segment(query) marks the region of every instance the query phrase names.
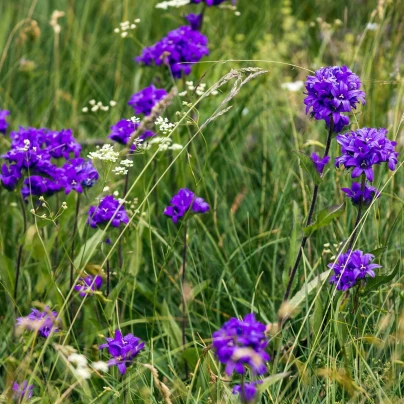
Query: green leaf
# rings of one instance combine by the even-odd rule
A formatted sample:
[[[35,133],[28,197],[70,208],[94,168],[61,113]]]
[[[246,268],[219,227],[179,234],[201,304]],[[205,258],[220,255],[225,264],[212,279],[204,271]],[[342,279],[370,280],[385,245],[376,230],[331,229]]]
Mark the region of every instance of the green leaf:
[[[315,337],[319,333],[324,317],[324,308],[322,295],[319,293],[315,301],[314,311],[313,314],[310,319],[310,323],[312,328],[313,334]],[[318,290],[322,289],[321,288],[321,283],[322,282],[318,281]]]
[[[75,257],[74,264],[75,268],[80,268],[81,265],[87,265],[93,254],[96,250],[96,247],[100,244],[105,234],[104,230],[97,230],[95,234],[87,241],[83,244],[78,255]]]
[[[295,316],[300,311],[300,307],[303,303],[307,297],[319,288],[321,285],[328,277],[330,275],[331,269],[320,274],[314,279],[309,282],[304,284],[300,291],[298,292],[289,300],[288,305],[290,311],[289,316]]]
[[[300,151],[294,151],[295,155],[296,154],[300,161],[300,167],[310,176],[313,181],[315,185],[319,185],[322,181],[322,178],[316,169],[315,165],[311,158],[307,155],[304,153]]]
[[[262,393],[271,386],[285,378],[291,374],[291,372],[283,372],[268,377],[262,380],[263,383],[258,385],[257,386],[258,391]]]
[[[292,268],[300,247],[299,236],[301,232],[301,227],[300,212],[298,204],[294,200],[292,206],[293,220],[292,225],[292,229],[289,240],[289,246],[288,253],[285,270],[283,271],[282,278],[284,286],[288,285],[290,269]]]
[[[323,210],[318,213],[313,223],[303,229],[305,236],[309,237],[317,230],[328,225],[331,221],[341,216],[345,209],[346,204],[344,203],[340,205],[334,205]]]
[[[162,307],[162,316],[168,318],[168,321],[163,321],[162,326],[164,330],[170,339],[172,349],[173,348],[179,348],[182,344],[181,330],[180,328],[171,314],[167,302],[164,300]]]
[[[390,274],[377,276],[374,278],[369,279],[365,288],[362,292],[362,295],[365,295],[372,291],[376,290],[377,289],[381,286],[388,283],[389,282],[395,277],[399,270],[400,266],[400,260],[399,260],[393,269]]]
[[[388,247],[384,246],[379,248],[378,248],[370,252],[371,255],[372,253],[375,257],[375,258],[382,254],[386,249]]]

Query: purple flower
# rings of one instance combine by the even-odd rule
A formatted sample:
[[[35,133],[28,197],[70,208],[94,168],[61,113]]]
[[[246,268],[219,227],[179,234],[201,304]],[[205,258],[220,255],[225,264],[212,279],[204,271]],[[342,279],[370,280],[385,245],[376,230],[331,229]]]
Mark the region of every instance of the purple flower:
[[[84,278],[79,278],[78,282],[75,286],[74,289],[79,292],[80,296],[84,297],[88,294],[93,294],[93,292],[100,289],[102,285],[103,282],[101,277],[97,275],[98,276],[93,276],[89,275]]]
[[[372,200],[376,197],[376,198],[380,197],[380,191],[376,188],[370,185],[365,184],[363,193],[361,189],[361,184],[353,181],[351,188],[341,188],[342,191],[346,193],[346,197],[351,198],[353,204],[358,206],[363,194],[363,197],[363,203],[368,206],[371,204]]]
[[[111,221],[112,226],[119,227],[121,223],[127,224],[129,222],[129,218],[127,214],[124,206],[121,202],[117,200],[111,195],[104,197],[100,202],[98,206],[91,206],[88,213],[88,218],[87,222],[92,228],[96,228],[100,226],[108,224]]]
[[[364,174],[371,183],[374,179],[373,165],[375,165],[387,162],[390,170],[394,170],[397,163],[397,156],[400,154],[395,151],[396,142],[390,141],[387,137],[387,130],[384,128],[377,129],[373,128],[364,128],[336,136],[337,141],[341,146],[342,155],[336,158],[335,166],[340,168],[341,164],[347,168],[352,168],[351,177],[355,178]]]
[[[140,124],[139,122],[135,122],[135,123],[130,120],[124,119],[118,121],[115,125],[111,126],[111,133],[109,136],[109,138],[118,143],[125,145],[127,144],[132,134],[139,128]],[[155,133],[149,130],[146,130],[141,134],[131,146],[131,150],[136,150],[136,143],[142,142],[147,138],[155,136]]]
[[[15,399],[19,402],[22,402],[23,399],[28,400],[32,399],[33,393],[34,385],[32,385],[28,386],[28,382],[29,381],[25,380],[20,385],[16,382],[14,382],[13,387],[14,394],[13,395]]]
[[[63,188],[63,184],[59,182],[52,179],[40,176],[34,175],[29,177],[24,180],[23,185],[21,191],[23,198],[26,199],[29,195],[42,196],[46,195],[50,196],[59,191]]]
[[[49,131],[47,134],[47,142],[51,156],[54,158],[59,158],[63,157],[67,159],[72,155],[77,158],[80,154],[81,150],[81,145],[74,139],[72,129],[64,129],[60,131]]]
[[[244,400],[248,402],[254,400],[256,396],[257,390],[256,384],[261,384],[264,382],[261,380],[258,381],[254,382],[247,382],[242,385],[235,385],[233,388],[232,393],[235,394],[240,394],[240,397]]]
[[[76,158],[67,161],[63,167],[63,172],[61,176],[65,189],[65,193],[68,194],[73,190],[77,192],[82,193],[83,191],[83,187],[86,188],[92,187],[99,177],[99,174],[90,161],[80,158]]]
[[[167,95],[166,89],[159,89],[152,85],[137,93],[133,94],[129,100],[128,105],[132,107],[136,114],[143,114],[149,116],[154,106],[162,99]]]
[[[123,376],[126,372],[127,365],[130,365],[133,360],[144,347],[146,343],[141,342],[139,338],[134,336],[130,333],[123,337],[120,330],[115,330],[115,338],[106,338],[107,343],[100,345],[98,349],[108,348],[109,352],[113,357],[113,359],[109,360],[108,365],[112,366],[116,365]]]
[[[330,284],[336,285],[337,289],[344,291],[353,287],[356,283],[358,279],[364,279],[368,274],[371,278],[375,276],[374,269],[382,267],[380,265],[371,263],[375,256],[371,254],[365,254],[360,250],[350,251],[349,249],[346,253],[340,254],[337,261],[328,265],[334,272],[334,274],[330,279]]]
[[[0,133],[1,133],[5,134],[7,130],[8,127],[7,116],[11,113],[7,110],[1,110],[0,108]]]
[[[318,173],[322,174],[325,166],[329,162],[330,158],[329,156],[324,156],[326,157],[322,158],[318,155],[316,153],[312,153],[311,158],[315,166]]]
[[[190,209],[194,213],[206,213],[210,208],[209,204],[199,197],[196,197],[194,193],[186,188],[184,188],[179,190],[177,194],[173,196],[170,202],[171,206],[167,206],[164,211],[164,215],[171,217],[175,225],[181,217],[182,218]]]
[[[184,17],[188,22],[191,28],[194,30],[200,31],[203,21],[203,14],[198,14],[190,13]]]
[[[307,91],[304,103],[306,106],[306,113],[310,113],[316,120],[325,120],[327,126],[329,127],[332,116],[334,124],[334,132],[338,132],[342,130],[344,126],[349,125],[349,118],[344,114],[356,109],[356,104],[360,103],[365,104],[365,93],[360,89],[361,82],[358,76],[345,66],[324,67],[316,71],[314,76],[308,76],[305,85]]]
[[[192,63],[199,62],[203,56],[208,55],[209,51],[207,47],[208,41],[207,37],[187,26],[182,26],[172,31],[171,31],[157,43],[150,47],[146,47],[143,51],[141,56],[135,58],[135,61],[150,66],[154,64],[158,66],[164,64],[170,67],[172,75],[176,78],[181,78],[182,74],[187,75],[191,73]]]
[[[55,311],[51,311],[47,305],[43,313],[36,309],[31,309],[32,311],[27,317],[23,317],[17,318],[16,326],[21,326],[29,330],[38,332],[41,337],[47,338],[52,333],[60,331],[57,327],[58,321],[58,313]]]
[[[265,335],[266,326],[256,320],[252,313],[245,316],[243,320],[232,318],[224,324],[221,329],[213,333],[213,341],[212,346],[220,362],[226,365],[226,373],[230,376],[235,371],[240,374],[245,374],[245,366],[249,367],[254,374],[260,375],[266,372],[266,368],[265,361],[271,360],[265,349],[268,343],[268,339]]]
[[[6,165],[8,164],[3,164],[1,170],[0,178],[1,182],[5,188],[11,191],[15,189],[19,180],[22,176],[21,167],[15,164],[13,164],[9,166]]]

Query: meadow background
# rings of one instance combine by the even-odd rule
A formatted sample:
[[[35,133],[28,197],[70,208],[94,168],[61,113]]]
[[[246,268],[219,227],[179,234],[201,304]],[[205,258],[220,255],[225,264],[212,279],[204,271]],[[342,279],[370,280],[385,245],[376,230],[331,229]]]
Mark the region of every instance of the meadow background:
[[[210,87],[235,68],[258,67],[269,71],[245,84],[229,103],[232,108],[208,124],[197,136],[193,137],[231,91],[234,80],[221,87],[219,95],[203,99],[189,115],[196,121],[188,124],[186,118],[172,134],[174,141],[184,145],[192,138],[173,165],[174,154],[139,154],[130,173],[131,199],[136,198],[139,211],[123,236],[124,267],[119,271],[117,248],[111,252],[112,290],[108,299],[98,296],[84,300],[76,296],[62,312],[62,330],[48,342],[15,333],[15,318],[45,304],[61,312],[69,292],[70,247],[75,205],[75,193],[47,199],[53,210],[65,200],[68,207],[58,221],[58,226],[33,218],[27,206],[28,232],[22,237],[23,220],[16,193],[0,188],[0,389],[4,403],[11,397],[8,392],[14,380],[30,379],[35,385],[33,403],[164,402],[164,397],[150,370],[141,364],[152,364],[169,390],[172,403],[223,403],[240,402],[213,353],[208,350],[212,335],[227,319],[254,311],[261,322],[272,325],[270,375],[282,374],[268,385],[261,399],[263,403],[404,402],[404,288],[402,267],[391,281],[360,299],[358,312],[352,316],[352,301],[326,284],[303,298],[299,310],[281,331],[276,327],[289,269],[298,248],[303,220],[307,216],[312,185],[292,151],[322,152],[326,136],[324,125],[305,116],[303,89],[293,92],[281,84],[303,80],[320,66],[345,64],[362,79],[368,102],[351,121],[354,126],[386,127],[402,153],[404,100],[403,1],[349,1],[237,0],[238,17],[232,10],[215,7],[206,10],[203,32],[209,39],[210,55],[197,64],[187,80],[202,81]],[[88,152],[108,141],[109,127],[122,118],[134,115],[127,103],[132,94],[153,83],[168,90],[175,84],[180,92],[186,89],[185,81],[172,82],[164,69],[141,67],[133,62],[143,47],[153,44],[170,30],[184,24],[184,8],[155,9],[156,1],[102,0],[0,1],[0,108],[11,110],[9,121],[13,131],[20,125],[55,129],[70,128]],[[403,172],[400,164],[396,172],[378,169],[374,186],[384,191],[367,213],[357,246],[368,251],[384,247],[377,259],[383,267],[379,273],[388,273],[403,256]],[[124,379],[115,370],[80,380],[55,344],[72,346],[91,361],[106,357],[96,348],[119,327],[141,338],[147,344]],[[189,187],[211,204],[210,213],[196,217],[188,227],[187,349],[183,352],[180,333],[181,275],[183,229],[161,214],[172,196],[180,188]],[[339,244],[351,234],[356,210],[349,204],[343,216],[311,237],[291,296],[326,269]],[[321,188],[317,209],[345,201],[340,188],[351,183],[349,173],[331,168]],[[77,255],[96,232],[85,225],[88,208],[103,191],[101,181],[82,197],[76,243]],[[88,258],[87,272],[104,268],[108,247],[99,244]],[[20,291],[16,301],[12,299],[19,241],[24,243]],[[105,104],[114,99],[118,105],[108,111],[82,113],[92,98]],[[125,39],[113,32],[122,21],[140,19],[136,29]],[[54,9],[63,11],[60,36],[56,36],[49,22]],[[188,111],[178,96],[164,115],[175,122],[177,111]],[[110,177],[107,186],[122,193],[124,180]],[[1,153],[9,148],[7,137],[0,138]],[[333,140],[330,156],[339,156],[339,148]],[[107,234],[114,242],[120,233],[110,228]],[[189,365],[190,377],[185,379],[184,360]]]

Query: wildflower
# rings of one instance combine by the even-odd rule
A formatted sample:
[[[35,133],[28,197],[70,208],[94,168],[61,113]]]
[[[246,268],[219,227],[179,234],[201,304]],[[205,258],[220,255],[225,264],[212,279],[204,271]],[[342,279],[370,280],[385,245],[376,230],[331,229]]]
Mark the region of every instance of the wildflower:
[[[208,212],[210,208],[209,204],[199,197],[196,197],[194,193],[186,188],[184,188],[179,190],[177,194],[171,199],[170,204],[173,206],[167,206],[164,211],[164,215],[171,217],[174,223],[178,223],[178,220],[183,217],[186,213],[190,211],[194,213],[203,213]]]
[[[281,86],[282,89],[285,89],[291,92],[296,92],[300,90],[304,85],[304,82],[300,80],[297,80],[299,81],[282,83]]]
[[[123,120],[118,121],[115,125],[111,126],[111,133],[108,137],[112,140],[125,145],[127,144],[131,136],[140,126],[140,122],[133,122],[133,120],[121,119]],[[148,138],[154,136],[155,134],[154,132],[147,130],[142,132],[131,147],[131,150],[134,150]]]
[[[169,122],[167,118],[164,118],[160,116],[160,117],[157,118],[155,122],[155,125],[159,127],[159,132],[160,130],[163,134],[167,134],[170,132],[174,129],[175,125],[174,123]]]
[[[125,175],[129,172],[128,171],[125,167],[118,166],[114,168],[113,167],[112,172],[116,175]]]
[[[119,227],[121,223],[127,224],[129,222],[129,218],[123,205],[111,195],[104,197],[100,202],[98,206],[91,206],[88,213],[88,218],[87,222],[92,228],[96,228],[102,225],[106,225],[111,221],[112,226]]]
[[[386,135],[388,131],[384,128],[377,129],[373,128],[363,128],[345,134],[341,134],[336,137],[337,141],[341,146],[342,155],[336,158],[335,166],[338,167],[342,165],[347,168],[352,168],[351,177],[355,178],[365,174],[368,181],[372,182],[374,178],[373,166],[387,161],[389,169],[393,171],[396,166],[399,153],[395,152],[395,147],[397,143],[388,139]]]
[[[68,194],[73,190],[77,192],[82,193],[83,191],[83,187],[88,188],[92,187],[99,177],[99,175],[97,171],[94,167],[91,161],[87,161],[81,158],[77,158],[68,160],[63,167],[63,172],[61,176],[65,189],[65,193]]]
[[[170,1],[165,1],[161,2],[156,5],[156,8],[164,9],[165,10],[169,7],[177,7],[177,8],[188,4],[192,1],[190,0],[168,0]]]
[[[235,394],[239,394],[241,398],[245,401],[249,402],[255,399],[257,392],[256,384],[262,384],[262,383],[261,379],[260,381],[252,382],[247,382],[242,385],[235,385],[233,388],[232,393]]]
[[[134,110],[136,114],[143,114],[149,116],[153,108],[160,100],[164,98],[167,94],[166,90],[157,88],[153,85],[152,85],[132,95],[128,103]]]
[[[27,178],[23,181],[23,184],[21,189],[21,193],[24,199],[31,195],[37,195],[35,196],[45,195],[50,196],[58,192],[63,188],[63,184],[54,178],[50,178],[34,175]]]
[[[245,366],[249,367],[254,374],[260,375],[266,372],[265,361],[271,360],[265,349],[268,343],[268,339],[265,335],[266,326],[255,319],[255,315],[252,313],[245,316],[243,320],[233,318],[226,322],[221,329],[213,333],[213,341],[212,346],[220,362],[226,365],[226,373],[230,376],[235,371],[240,374],[245,374]]]
[[[41,337],[47,338],[51,333],[60,331],[57,327],[58,319],[58,313],[55,311],[50,311],[48,306],[46,306],[44,312],[40,312],[39,310],[35,309],[31,309],[32,311],[27,317],[23,317],[17,318],[17,322],[16,325],[24,327],[29,330],[38,332]]]
[[[108,364],[106,362],[100,361],[96,361],[98,362],[93,362],[92,365],[95,370],[103,372],[108,372]]]
[[[209,51],[207,47],[208,41],[207,37],[187,26],[182,26],[170,32],[158,42],[152,46],[144,49],[141,56],[135,58],[135,61],[150,66],[154,64],[158,66],[164,64],[170,68],[172,75],[176,78],[181,78],[183,74],[187,75],[191,73],[191,63],[199,62],[203,56],[208,55]]]
[[[134,336],[130,333],[123,337],[120,330],[115,330],[115,338],[106,338],[107,343],[100,345],[99,348],[100,349],[108,348],[109,352],[114,358],[108,361],[108,366],[117,366],[120,373],[123,375],[126,373],[127,366],[131,364],[133,360],[145,346],[145,342],[141,342],[139,338]]]
[[[318,173],[322,174],[325,166],[329,162],[330,158],[329,156],[325,156],[324,158],[320,158],[320,156],[315,153],[312,153],[311,158],[315,166]]]
[[[24,380],[20,385],[16,382],[14,382],[13,387],[14,394],[13,395],[15,399],[19,402],[22,402],[25,398],[25,400],[29,400],[32,398],[33,394],[34,385],[29,385],[28,387],[28,381]]]
[[[1,110],[0,108],[0,133],[1,133],[5,134],[7,130],[8,126],[8,123],[6,119],[7,117],[10,113],[8,110]]]
[[[374,198],[380,197],[380,191],[376,188],[370,185],[365,184],[363,193],[361,189],[361,184],[353,181],[351,188],[341,188],[342,191],[346,193],[346,197],[351,198],[353,204],[358,206],[363,195],[363,199],[362,201],[365,205],[369,206]]]
[[[304,103],[306,106],[306,113],[310,113],[316,120],[325,120],[327,126],[330,126],[331,116],[334,124],[334,132],[340,132],[344,126],[349,125],[349,117],[344,114],[356,109],[356,104],[360,103],[365,104],[365,93],[360,89],[361,82],[358,76],[345,66],[334,66],[321,68],[315,72],[315,76],[308,76],[305,86],[307,91]]]
[[[93,294],[94,292],[95,291],[100,289],[102,285],[102,278],[99,276],[93,276],[89,275],[84,278],[79,278],[77,285],[73,288],[77,291],[78,291],[81,297],[84,297],[89,294]]]
[[[330,284],[336,285],[337,289],[344,291],[355,286],[358,279],[365,279],[367,275],[371,277],[375,276],[374,269],[382,267],[380,265],[371,263],[374,259],[374,255],[370,254],[365,254],[360,250],[353,251],[349,250],[346,253],[340,254],[337,261],[328,265],[334,272],[334,274],[330,279]]]
[[[194,30],[200,31],[202,26],[203,20],[203,14],[198,14],[190,13],[184,17],[188,22],[191,28]]]
[[[104,144],[102,148],[94,152],[90,152],[88,156],[89,159],[92,160],[97,159],[103,161],[110,162],[114,162],[118,161],[119,153],[114,151],[113,146],[108,144]]]

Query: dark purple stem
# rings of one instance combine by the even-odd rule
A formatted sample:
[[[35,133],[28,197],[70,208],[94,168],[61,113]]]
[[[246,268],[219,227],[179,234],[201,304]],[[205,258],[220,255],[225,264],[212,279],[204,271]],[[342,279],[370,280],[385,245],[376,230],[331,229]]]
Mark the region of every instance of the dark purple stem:
[[[75,214],[73,231],[72,238],[71,252],[70,277],[70,289],[74,288],[73,287],[74,275],[74,260],[75,242],[76,232],[77,234],[78,217],[80,206],[80,195],[78,192],[77,196]]]
[[[294,279],[296,275],[297,270],[301,260],[304,248],[309,237],[304,235],[303,237],[295,263],[291,271],[289,280],[283,300],[283,301],[287,301],[289,297]],[[310,225],[312,221],[317,200],[318,195],[319,185],[315,185],[308,217],[306,223],[306,227]],[[328,156],[331,144],[332,136],[334,129],[334,125],[333,118],[331,117],[326,146],[323,157],[324,158]]]
[[[186,301],[184,291],[184,286],[186,278],[186,269],[187,247],[187,224],[185,221],[184,226],[184,230],[183,251],[182,274],[181,279],[181,283],[182,305],[182,341],[183,349],[185,349],[186,339],[185,329],[186,325]],[[188,365],[184,356],[184,364],[185,362],[184,368],[186,378],[188,375]]]
[[[359,229],[359,224],[362,216],[364,197],[363,199],[366,180],[366,178],[364,174],[362,174],[361,181],[361,195],[358,206],[358,211],[354,227],[354,230],[349,242],[348,246],[348,250],[352,249],[354,243]]]

